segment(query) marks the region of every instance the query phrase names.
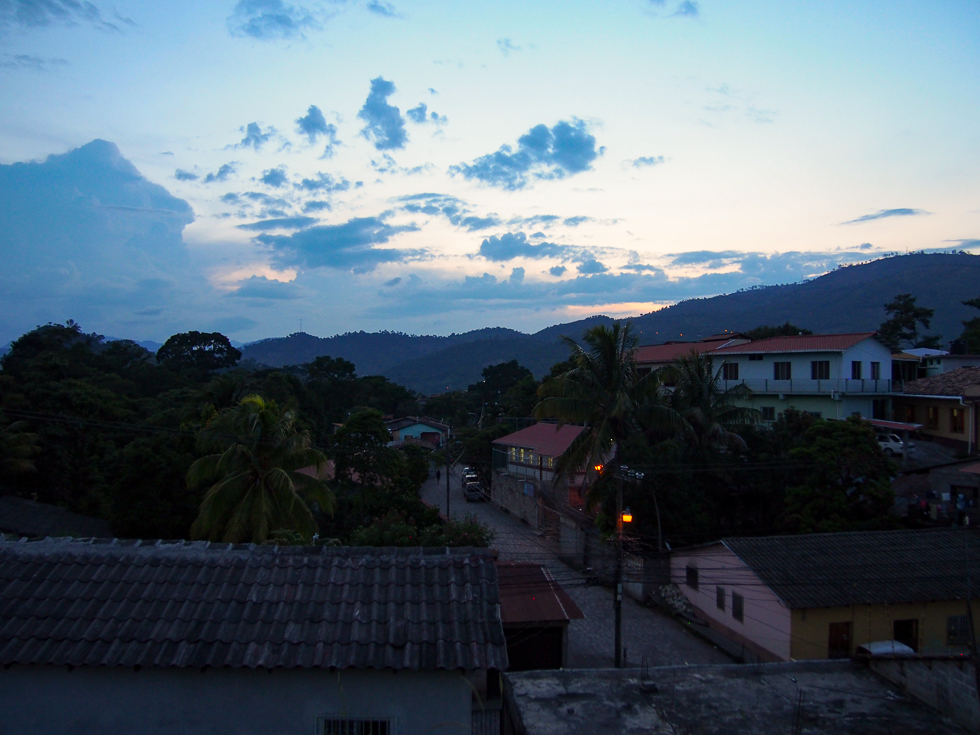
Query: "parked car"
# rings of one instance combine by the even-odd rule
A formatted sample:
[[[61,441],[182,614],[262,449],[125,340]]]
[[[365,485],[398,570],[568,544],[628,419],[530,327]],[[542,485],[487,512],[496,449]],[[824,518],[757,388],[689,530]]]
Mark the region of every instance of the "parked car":
[[[468,467],[464,468],[462,473],[463,483],[474,482],[478,481],[478,476],[475,470]]]
[[[878,434],[876,438],[879,445],[883,452],[889,456],[898,456],[903,455],[904,443],[898,435],[892,434]],[[910,455],[915,444],[910,442],[908,446]]]
[[[481,484],[477,481],[473,481],[471,482],[465,482],[463,489],[465,498],[467,502],[486,500]]]

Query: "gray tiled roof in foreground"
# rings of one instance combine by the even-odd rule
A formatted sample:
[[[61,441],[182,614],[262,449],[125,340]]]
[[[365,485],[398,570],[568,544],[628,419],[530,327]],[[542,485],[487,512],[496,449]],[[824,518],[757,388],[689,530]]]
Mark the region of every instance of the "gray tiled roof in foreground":
[[[480,549],[432,549],[285,547],[186,542],[51,539],[4,541],[0,536],[0,663],[88,666],[408,669],[413,670],[507,668],[505,641],[500,619],[494,552]]]

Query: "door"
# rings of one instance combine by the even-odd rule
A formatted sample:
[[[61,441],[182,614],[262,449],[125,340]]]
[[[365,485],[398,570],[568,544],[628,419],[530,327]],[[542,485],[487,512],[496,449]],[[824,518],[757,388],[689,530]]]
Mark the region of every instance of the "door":
[[[851,622],[840,622],[838,623],[831,623],[829,627],[828,658],[834,659],[850,657],[851,649]]]
[[[893,626],[893,639],[908,646],[914,651],[918,652],[918,625],[919,621],[916,619],[908,619],[904,620],[895,620]]]

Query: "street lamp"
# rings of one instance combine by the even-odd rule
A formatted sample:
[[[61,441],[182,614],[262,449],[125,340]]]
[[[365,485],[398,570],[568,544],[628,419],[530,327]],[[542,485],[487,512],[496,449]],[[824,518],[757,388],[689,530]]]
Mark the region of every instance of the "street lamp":
[[[628,507],[622,512],[622,523],[631,523],[633,519],[632,513]]]
[[[627,466],[621,465],[615,475],[618,480],[616,504],[616,545],[617,559],[614,595],[615,629],[615,668],[622,668],[623,664],[622,633],[622,611],[623,577],[622,571],[623,551],[622,547],[623,533],[623,524],[633,522],[632,514],[628,508],[624,510],[623,505],[623,481],[640,482],[645,478],[643,473],[632,470]]]

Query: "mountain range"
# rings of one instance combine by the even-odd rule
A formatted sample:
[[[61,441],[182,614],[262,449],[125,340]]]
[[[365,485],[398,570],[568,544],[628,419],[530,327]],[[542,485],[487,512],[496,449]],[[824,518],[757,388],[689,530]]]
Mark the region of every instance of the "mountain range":
[[[947,342],[962,333],[962,321],[978,315],[960,302],[980,296],[980,256],[958,253],[919,253],[890,257],[838,269],[808,281],[784,285],[761,287],[709,298],[692,299],[631,319],[641,344],[655,344],[670,340],[694,340],[723,332],[747,331],[761,325],[777,325],[788,321],[817,333],[873,331],[886,319],[884,304],[897,294],[910,293],[917,298],[917,304],[936,310],[929,334],[940,334]],[[515,359],[541,378],[553,364],[567,358],[569,352],[559,339],[563,334],[578,340],[587,328],[614,320],[602,315],[583,320],[552,326],[531,335],[500,327],[444,336],[417,336],[391,332],[355,332],[324,338],[302,333],[250,343],[242,347],[243,357],[273,367],[308,362],[320,355],[345,358],[355,364],[359,375],[379,374],[426,395],[464,388],[480,380],[483,367]]]

